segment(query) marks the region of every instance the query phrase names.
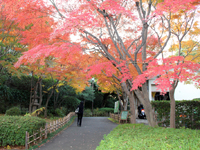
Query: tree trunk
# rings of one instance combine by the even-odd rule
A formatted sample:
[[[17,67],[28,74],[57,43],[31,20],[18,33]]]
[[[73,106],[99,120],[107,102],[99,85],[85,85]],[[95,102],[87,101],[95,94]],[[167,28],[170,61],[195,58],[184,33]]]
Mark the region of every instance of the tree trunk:
[[[155,112],[154,112],[148,96],[148,91],[144,89],[148,87],[143,87],[145,86],[144,84],[142,89],[144,90],[142,92],[138,90],[135,90],[135,93],[140,102],[143,104],[145,112],[148,122],[150,126],[154,127],[158,125],[157,122],[155,114]]]
[[[135,103],[134,99],[135,101],[133,94],[131,94],[131,93],[128,89],[126,83],[125,84],[123,81],[122,86],[129,99],[130,103],[131,118],[131,123],[135,124],[136,123],[135,110],[135,104],[133,103]]]
[[[42,77],[39,83],[40,91],[40,95],[39,100],[40,98],[39,103],[39,109],[41,107],[42,101],[43,100],[42,97],[43,97],[42,92]]]
[[[174,94],[175,90],[173,87],[173,89],[169,91],[170,101],[170,128],[175,128],[175,103]]]
[[[53,88],[50,95],[48,96],[47,101],[45,107],[44,117],[46,118],[47,116],[47,111],[48,103],[51,97],[52,97],[52,93],[53,94],[55,89]]]
[[[30,73],[32,74],[31,81],[31,85],[30,96],[29,109],[29,114],[31,114],[32,110],[32,96],[33,86],[32,88],[33,84],[33,71]]]
[[[59,81],[58,79],[55,85],[54,84],[51,92],[51,93],[48,97],[46,102],[44,115],[45,119],[47,116],[47,111],[48,103],[50,99],[55,91],[56,85],[57,85]]]
[[[52,89],[51,94],[48,96],[47,101],[45,107],[44,116],[46,119],[47,115],[47,109],[49,101],[54,92],[54,89]]]
[[[128,99],[129,99],[126,93],[122,92],[124,93],[123,96],[123,107],[126,112],[128,104]]]

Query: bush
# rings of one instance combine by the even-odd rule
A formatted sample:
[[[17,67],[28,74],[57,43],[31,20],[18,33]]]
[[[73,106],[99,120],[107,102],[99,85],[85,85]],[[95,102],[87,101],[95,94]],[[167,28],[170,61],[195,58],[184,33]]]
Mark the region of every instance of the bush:
[[[170,128],[156,127],[154,128],[146,125],[140,124],[126,124],[122,125],[119,125],[107,135],[105,137],[104,135],[104,140],[102,140],[96,150],[134,150],[132,149],[139,150],[143,149],[154,150],[167,150],[176,149],[174,150],[180,149],[195,150],[200,149],[200,131],[198,130],[184,129],[174,129]]]
[[[114,110],[113,108],[109,108],[103,107],[105,108],[97,108],[93,110],[93,115],[96,116],[108,116],[111,111],[113,114]]]
[[[111,113],[109,112],[113,113],[114,112],[114,108],[109,108],[106,107],[98,109],[101,111],[107,112],[105,113]]]
[[[93,116],[104,116],[105,114],[105,112],[104,111],[100,111],[99,108],[97,108],[93,110]]]
[[[17,116],[21,115],[21,111],[19,107],[13,107],[11,108],[6,111],[6,115],[13,116]]]
[[[61,109],[63,114],[66,115],[67,113],[67,108],[63,107],[59,108]]]
[[[0,146],[10,145],[14,146],[15,145],[21,146],[25,145],[25,136],[27,130],[31,135],[34,131],[35,132],[41,128],[39,127],[45,127],[46,121],[43,119],[36,117],[15,116],[0,116]],[[30,140],[32,140],[31,138]]]
[[[55,111],[56,115],[58,115],[60,117],[64,117],[65,116],[62,110],[58,108],[57,107]]]
[[[83,114],[84,114],[85,117],[91,117],[92,115],[92,113],[90,109],[85,109]]]
[[[23,108],[25,107],[21,108],[21,115],[25,115],[25,114],[29,113],[28,108]]]
[[[200,117],[200,102],[198,101],[192,100],[194,101],[188,100],[184,100],[182,101],[178,101],[174,102],[176,103],[175,110],[176,108],[175,114],[176,128],[185,127],[193,129],[200,129],[200,121],[199,123]],[[157,113],[157,118],[160,123],[159,122],[159,126],[161,126],[168,127],[170,123],[170,101],[152,101],[151,103]]]

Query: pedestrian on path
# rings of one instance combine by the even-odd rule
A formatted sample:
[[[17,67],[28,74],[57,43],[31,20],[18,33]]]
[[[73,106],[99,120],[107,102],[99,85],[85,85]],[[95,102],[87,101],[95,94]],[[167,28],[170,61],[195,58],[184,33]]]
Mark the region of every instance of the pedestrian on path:
[[[81,101],[79,106],[77,107],[79,108],[78,117],[77,126],[81,126],[83,114],[83,101]]]

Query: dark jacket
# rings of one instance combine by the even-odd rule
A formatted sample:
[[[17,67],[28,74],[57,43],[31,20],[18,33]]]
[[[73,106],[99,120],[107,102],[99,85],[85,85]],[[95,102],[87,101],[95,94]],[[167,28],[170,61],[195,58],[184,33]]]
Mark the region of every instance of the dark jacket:
[[[79,109],[79,113],[82,114],[83,114],[83,102],[81,100],[79,107],[78,105]]]

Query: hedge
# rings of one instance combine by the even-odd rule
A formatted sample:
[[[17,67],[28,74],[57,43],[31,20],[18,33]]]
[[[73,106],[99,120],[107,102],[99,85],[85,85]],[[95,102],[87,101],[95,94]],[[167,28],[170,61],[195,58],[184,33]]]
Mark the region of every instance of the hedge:
[[[47,122],[43,119],[37,117],[19,116],[0,116],[0,146],[12,145],[12,146],[16,145],[20,146],[25,145],[25,134],[27,130],[31,135],[33,132],[34,131],[39,130],[40,127],[44,127],[46,123]]]
[[[175,118],[176,124],[176,128],[184,127],[194,129],[200,129],[200,101],[196,100],[185,100],[181,101],[175,101],[176,106],[175,107],[175,114],[176,120]],[[159,123],[159,127],[160,126],[168,127],[170,124],[170,101],[152,101],[151,103],[153,107],[154,107],[157,114],[157,119]]]
[[[103,111],[108,113],[111,112],[113,113],[114,112],[114,108],[113,108],[103,107],[105,108],[100,108],[99,111]]]

